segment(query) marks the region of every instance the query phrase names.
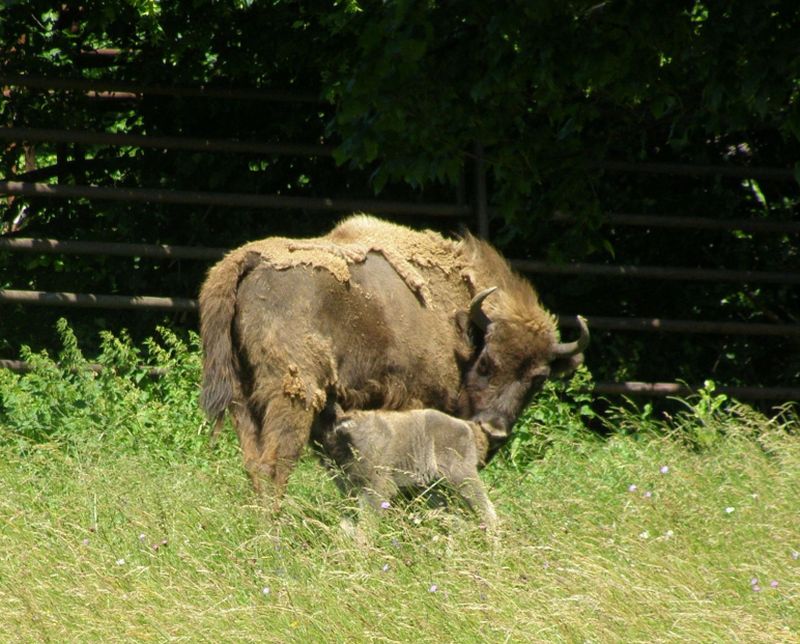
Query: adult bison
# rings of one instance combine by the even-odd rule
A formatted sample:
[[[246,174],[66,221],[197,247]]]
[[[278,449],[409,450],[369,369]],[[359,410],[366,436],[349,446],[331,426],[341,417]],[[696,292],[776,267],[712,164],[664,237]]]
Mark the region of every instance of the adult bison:
[[[201,405],[218,426],[226,409],[230,412],[242,449],[245,466],[258,492],[264,480],[272,484],[276,500],[282,495],[290,473],[312,433],[327,431],[322,411],[332,398],[345,409],[393,409],[432,408],[477,422],[501,443],[528,400],[549,376],[572,371],[581,361],[590,336],[583,320],[578,341],[560,344],[554,318],[542,307],[532,286],[509,268],[505,260],[490,245],[470,235],[454,241],[430,231],[421,232],[359,214],[345,220],[324,237],[302,240],[271,238],[249,243],[231,252],[211,269],[200,293],[200,326],[204,354]]]

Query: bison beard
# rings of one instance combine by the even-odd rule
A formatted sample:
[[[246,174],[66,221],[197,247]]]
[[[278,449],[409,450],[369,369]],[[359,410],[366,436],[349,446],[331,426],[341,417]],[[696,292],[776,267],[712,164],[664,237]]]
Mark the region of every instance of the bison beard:
[[[452,241],[430,231],[419,232],[366,216],[348,218],[326,236],[308,240],[269,238],[237,248],[212,268],[200,292],[201,334],[204,354],[201,405],[218,426],[225,411],[229,411],[238,435],[246,468],[258,492],[267,481],[277,503],[293,468],[313,431],[316,437],[332,429],[321,412],[332,397],[345,409],[398,409],[431,408],[484,424],[492,435],[506,436],[524,405],[549,375],[571,372],[581,362],[589,332],[581,320],[581,337],[574,343],[560,344],[554,318],[542,308],[531,285],[511,270],[503,258],[489,245],[469,235]]]

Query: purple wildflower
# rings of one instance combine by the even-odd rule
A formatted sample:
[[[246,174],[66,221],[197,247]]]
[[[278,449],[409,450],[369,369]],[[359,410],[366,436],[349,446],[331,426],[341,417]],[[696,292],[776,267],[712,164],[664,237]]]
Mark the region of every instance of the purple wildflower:
[[[380,506],[381,508],[385,510],[390,508],[390,503],[387,501],[383,501]]]
[[[438,588],[439,587],[435,584],[432,584],[429,589],[430,594],[431,593],[433,593],[437,592]]]
[[[663,475],[667,474],[669,471],[669,467],[666,465],[665,465],[660,468],[660,473]]]
[[[780,583],[776,580],[772,580],[770,583],[771,588],[776,589],[778,588],[779,584]]]
[[[646,491],[643,496],[644,496],[644,498],[648,499],[652,498],[652,492],[650,491]]]
[[[632,484],[628,487],[628,491],[632,493],[637,491],[637,489],[638,489],[636,484]]]
[[[755,578],[752,578],[750,582],[751,586],[754,586],[759,584],[759,579],[754,577]]]
[[[755,585],[753,585],[752,588],[753,592],[759,592],[761,591],[761,587],[757,584]]]

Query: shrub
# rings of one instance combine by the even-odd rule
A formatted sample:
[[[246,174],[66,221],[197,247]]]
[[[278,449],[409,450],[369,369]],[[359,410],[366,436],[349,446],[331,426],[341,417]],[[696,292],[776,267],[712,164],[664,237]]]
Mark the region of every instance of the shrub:
[[[31,371],[22,374],[0,371],[0,442],[15,444],[22,453],[40,443],[53,442],[71,451],[80,446],[112,444],[118,450],[161,452],[166,457],[173,458],[177,455],[197,455],[207,449],[207,425],[196,404],[200,367],[199,338],[191,331],[185,340],[166,328],[158,328],[158,337],[147,339],[143,351],[133,345],[126,331],[116,335],[106,331],[101,334],[101,349],[96,364],[90,364],[79,348],[75,335],[63,318],[56,325],[62,348],[55,360],[45,351],[36,354],[24,347],[22,356],[31,366]]]

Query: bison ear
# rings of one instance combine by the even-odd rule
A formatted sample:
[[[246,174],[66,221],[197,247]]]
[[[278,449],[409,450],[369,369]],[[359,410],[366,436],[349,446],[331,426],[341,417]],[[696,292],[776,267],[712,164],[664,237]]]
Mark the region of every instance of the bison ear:
[[[484,331],[480,328],[471,322],[469,312],[461,310],[457,312],[454,317],[454,321],[457,332],[468,346],[473,348],[469,356],[465,356],[465,360],[471,360],[474,356],[474,351],[479,351],[482,347],[484,343]]]
[[[551,377],[558,378],[570,375],[584,362],[584,356],[582,352],[568,358],[562,358],[552,361],[550,365],[551,369]]]
[[[458,333],[468,339],[469,331],[469,317],[467,311],[460,310],[455,313],[454,320],[456,328]]]
[[[486,298],[497,290],[497,287],[491,287],[482,291],[473,297],[470,303],[468,311],[458,311],[455,316],[455,322],[458,332],[472,345],[476,347],[482,346],[483,342],[483,338],[491,322],[489,318],[482,309],[483,302]]]

